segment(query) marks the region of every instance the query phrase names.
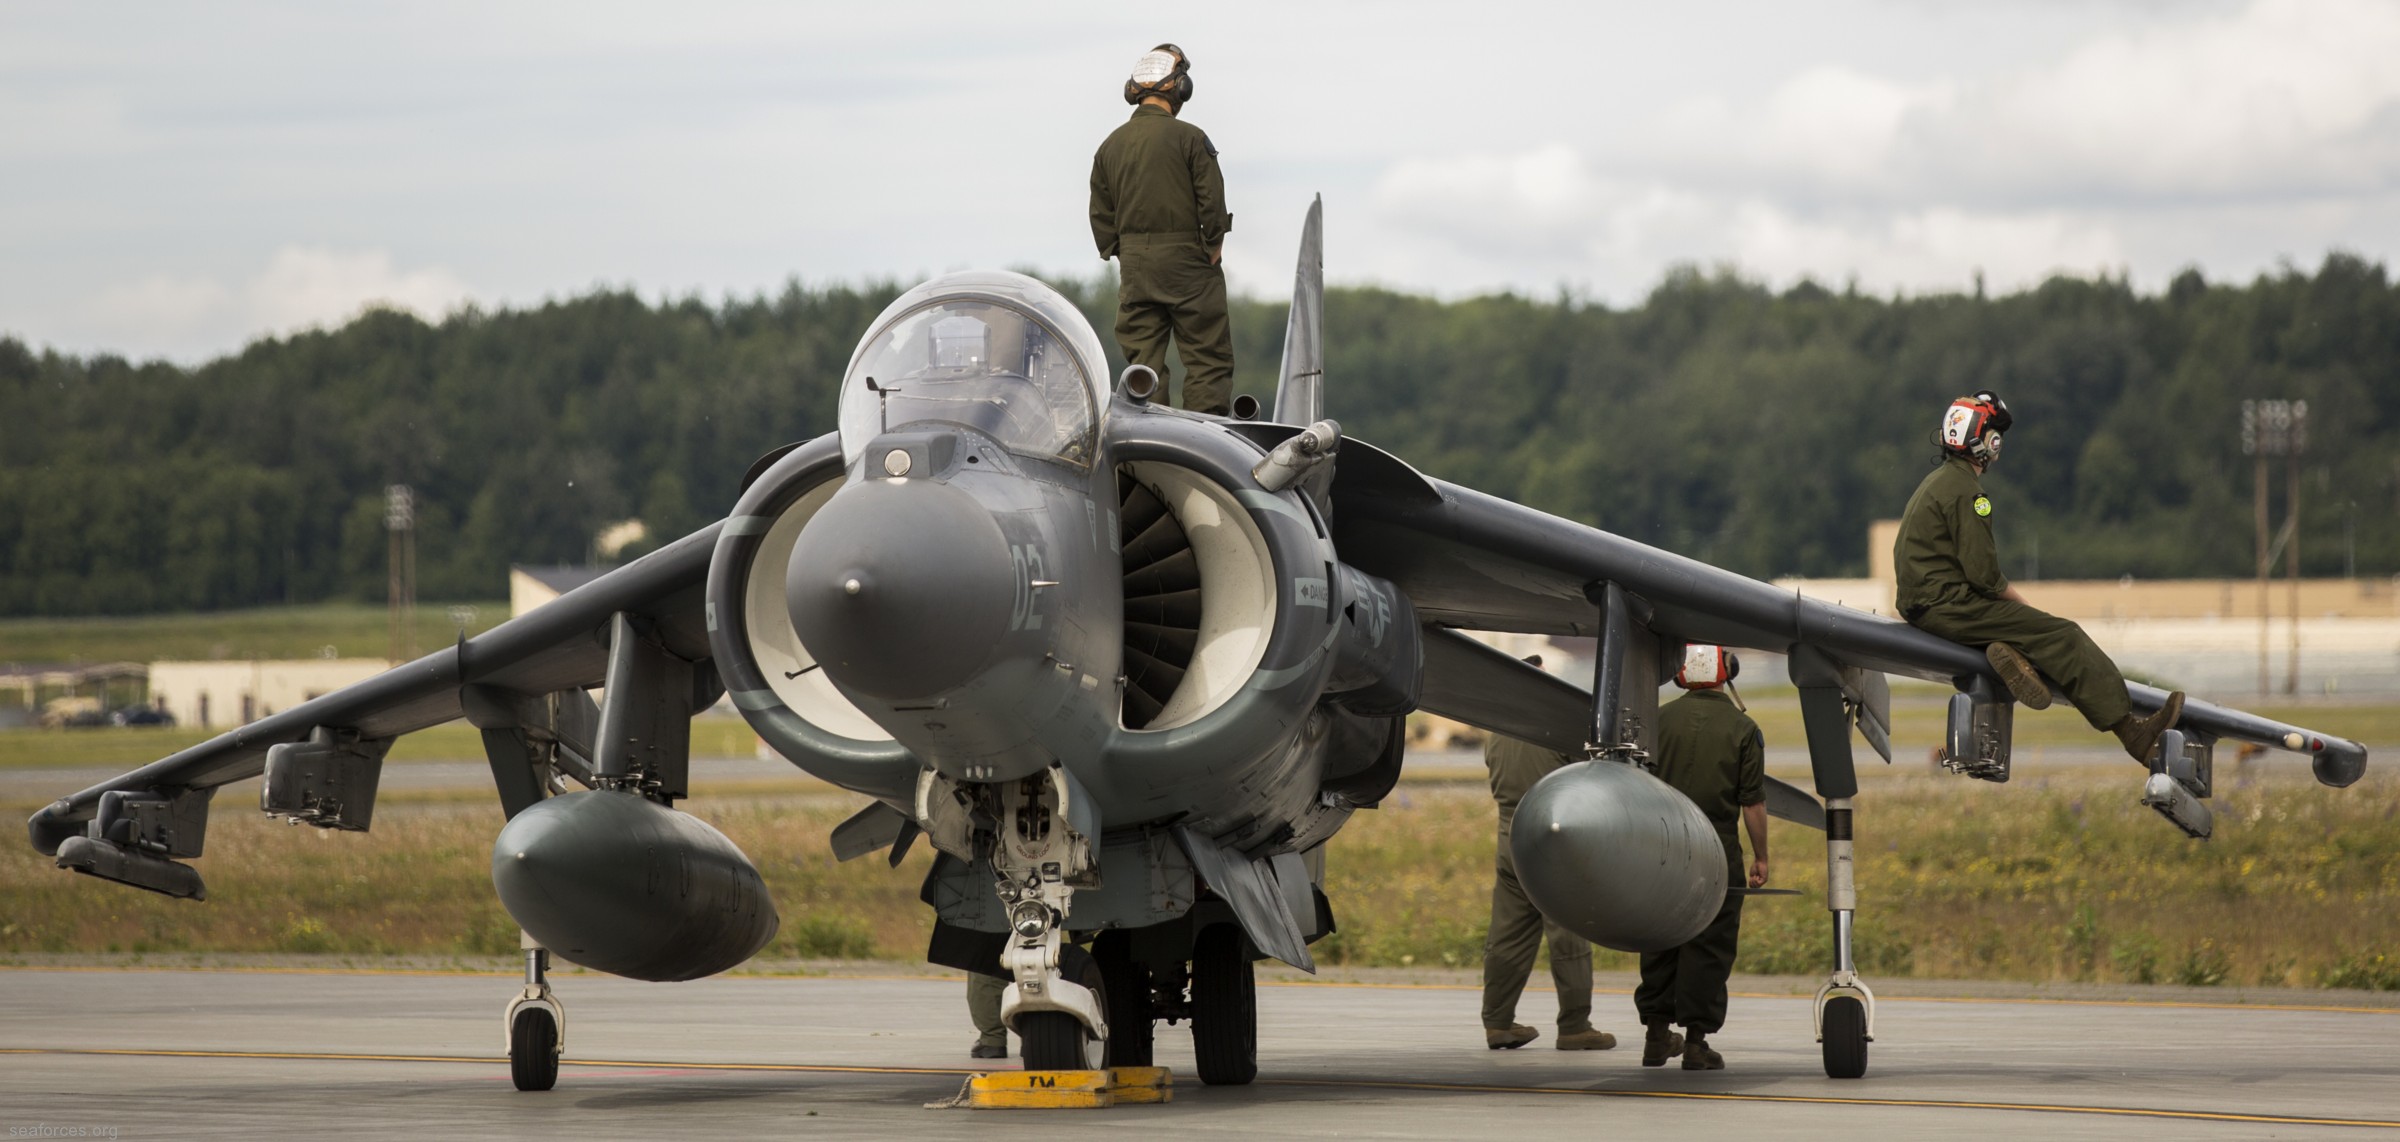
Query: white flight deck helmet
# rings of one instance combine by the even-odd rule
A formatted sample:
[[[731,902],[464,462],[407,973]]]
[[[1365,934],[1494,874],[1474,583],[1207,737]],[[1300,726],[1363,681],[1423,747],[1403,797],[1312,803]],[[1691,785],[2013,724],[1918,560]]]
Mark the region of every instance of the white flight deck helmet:
[[[1164,43],[1138,58],[1122,91],[1127,104],[1138,105],[1144,98],[1154,95],[1165,98],[1177,113],[1193,93],[1194,85],[1189,72],[1189,61],[1182,49],[1171,43]]]
[[[1738,708],[1747,709],[1732,684],[1740,669],[1739,659],[1726,647],[1710,644],[1688,644],[1685,650],[1683,662],[1674,679],[1676,685],[1687,690],[1724,689]]]

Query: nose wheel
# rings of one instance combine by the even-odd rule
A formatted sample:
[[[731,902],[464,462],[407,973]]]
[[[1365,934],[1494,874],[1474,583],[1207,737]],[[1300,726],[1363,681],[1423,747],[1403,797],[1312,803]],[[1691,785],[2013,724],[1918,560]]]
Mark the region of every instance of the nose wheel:
[[[554,1088],[563,1051],[563,1009],[546,981],[547,951],[538,947],[526,948],[526,981],[522,992],[511,1001],[503,1017],[513,1084],[518,1091],[546,1091]]]

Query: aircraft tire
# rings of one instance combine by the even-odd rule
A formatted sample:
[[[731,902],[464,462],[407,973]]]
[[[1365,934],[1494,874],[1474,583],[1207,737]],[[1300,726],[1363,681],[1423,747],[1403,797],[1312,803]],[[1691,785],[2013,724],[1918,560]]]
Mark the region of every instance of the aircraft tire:
[[[1130,938],[1123,930],[1098,934],[1092,947],[1101,975],[1109,1033],[1104,1064],[1109,1067],[1153,1065],[1155,1020],[1151,1004],[1152,983],[1148,967],[1130,956]]]
[[[1208,1085],[1245,1085],[1256,1078],[1257,1015],[1254,970],[1244,934],[1236,925],[1218,924],[1204,928],[1194,943],[1191,989],[1192,1030],[1199,1077]]]
[[[527,1007],[519,1010],[510,1028],[510,1057],[512,1082],[518,1091],[547,1091],[554,1088],[558,1074],[557,1027],[550,1012],[540,1007]]]
[[[1855,996],[1834,996],[1826,1002],[1822,1022],[1822,1043],[1825,1072],[1830,1079],[1855,1079],[1863,1077],[1867,1069],[1868,1053],[1865,1006]]]
[[[1035,1071],[1078,1070],[1088,1069],[1087,1038],[1083,1024],[1073,1015],[1055,1011],[1022,1013],[1017,1022],[1025,1069]]]

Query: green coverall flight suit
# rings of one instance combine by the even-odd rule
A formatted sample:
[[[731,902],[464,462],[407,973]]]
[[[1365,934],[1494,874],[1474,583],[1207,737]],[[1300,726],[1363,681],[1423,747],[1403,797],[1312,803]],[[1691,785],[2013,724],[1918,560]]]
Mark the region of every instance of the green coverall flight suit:
[[[1549,947],[1551,972],[1559,1006],[1558,1033],[1563,1036],[1591,1031],[1592,954],[1589,942],[1546,920],[1526,896],[1515,871],[1510,850],[1510,830],[1515,811],[1523,795],[1542,778],[1568,762],[1564,755],[1516,739],[1495,735],[1487,739],[1484,752],[1492,793],[1498,808],[1498,845],[1490,924],[1487,935],[1482,1020],[1486,1030],[1506,1030],[1515,1025],[1516,1007],[1546,936]]]
[[[1182,408],[1222,415],[1230,411],[1234,365],[1225,277],[1221,266],[1209,261],[1231,227],[1216,149],[1202,130],[1146,103],[1106,138],[1095,155],[1090,182],[1090,224],[1100,255],[1119,262],[1120,294],[1115,334],[1126,360],[1151,367],[1166,384],[1170,334],[1185,365]]]
[[[1979,648],[1998,642],[2015,647],[2046,677],[2057,684],[2094,729],[2111,730],[2132,711],[2124,680],[2114,662],[2073,622],[2001,596],[2009,584],[2000,571],[1991,524],[1993,506],[1969,460],[1952,455],[1925,478],[1908,503],[1894,547],[1897,605],[1907,622],[1940,637]]]
[[[967,972],[966,979],[969,1012],[978,1032],[977,1046],[995,1047],[1005,1052],[1008,1045],[1008,1033],[1001,1016],[1002,1001],[1007,982],[999,977],[976,972]]]
[[[1657,776],[1697,804],[1719,833],[1726,857],[1729,889],[1748,885],[1736,828],[1744,807],[1765,801],[1763,737],[1755,722],[1719,690],[1695,690],[1661,707],[1659,715]],[[1677,1023],[1692,1035],[1705,1036],[1721,1029],[1726,1015],[1728,982],[1737,952],[1742,896],[1729,891],[1718,914],[1699,935],[1677,948],[1640,956],[1641,982],[1633,995],[1638,1013],[1645,1025]]]

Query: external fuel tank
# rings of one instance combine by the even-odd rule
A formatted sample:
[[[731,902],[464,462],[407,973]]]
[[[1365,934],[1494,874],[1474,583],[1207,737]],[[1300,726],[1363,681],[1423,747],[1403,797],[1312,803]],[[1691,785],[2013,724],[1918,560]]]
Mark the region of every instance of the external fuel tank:
[[[1529,898],[1546,917],[1598,945],[1625,952],[1663,951],[1686,942],[1703,930],[1722,905],[1727,888],[1727,864],[1719,837],[1705,815],[1686,797],[1650,773],[1627,763],[1604,760],[1568,764],[1539,781],[1521,800],[1512,824],[1511,851],[1519,878]]]
[[[492,859],[493,882],[505,907],[523,929],[557,956],[592,969],[646,981],[682,981],[712,975],[742,963],[763,948],[778,930],[779,918],[759,873],[728,837],[698,818],[629,792],[590,789],[537,802],[511,819],[495,841]]]

